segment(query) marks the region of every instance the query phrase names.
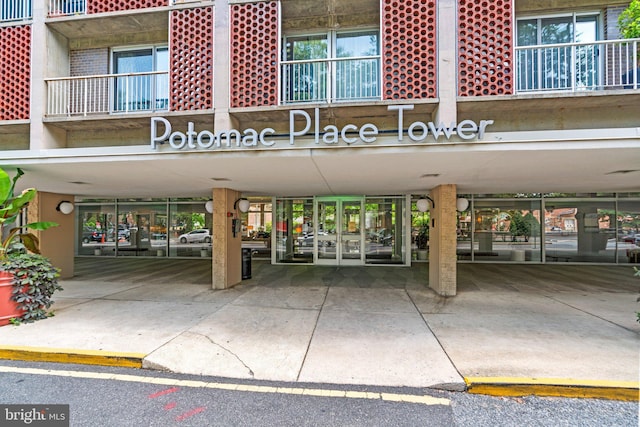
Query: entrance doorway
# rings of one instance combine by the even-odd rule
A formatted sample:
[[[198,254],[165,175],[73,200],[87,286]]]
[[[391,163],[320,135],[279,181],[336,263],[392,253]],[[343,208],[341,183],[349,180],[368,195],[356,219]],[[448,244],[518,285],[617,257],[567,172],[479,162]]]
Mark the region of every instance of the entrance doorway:
[[[274,210],[274,234],[272,242],[272,263],[300,263],[336,266],[382,264],[409,265],[411,249],[410,242],[410,221],[407,221],[407,208],[410,204],[409,196],[387,196],[345,195],[347,196],[325,196],[290,198],[275,198],[273,202]]]
[[[314,222],[315,226],[311,238],[313,243],[314,263],[321,265],[364,265],[364,231],[363,227],[364,199],[360,197],[352,197],[346,196],[338,198],[333,197],[329,198],[319,197],[314,200]]]

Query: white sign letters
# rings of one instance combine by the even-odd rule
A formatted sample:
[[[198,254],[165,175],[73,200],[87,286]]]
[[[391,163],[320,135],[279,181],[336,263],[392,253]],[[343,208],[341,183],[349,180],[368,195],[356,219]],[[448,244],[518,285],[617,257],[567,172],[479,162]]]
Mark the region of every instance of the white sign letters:
[[[157,149],[159,145],[167,143],[175,150],[188,149],[205,149],[274,147],[280,141],[274,136],[276,132],[273,128],[265,128],[259,131],[249,127],[242,131],[234,129],[214,132],[207,130],[196,131],[193,122],[188,122],[186,131],[173,130],[171,123],[168,119],[161,117],[152,117],[150,143],[152,149]],[[361,125],[347,124],[340,128],[332,124],[322,125],[319,108],[315,108],[312,115],[303,110],[291,110],[289,114],[289,124],[288,145],[295,145],[297,141],[308,141],[311,136],[314,144],[334,146],[338,145],[371,144],[376,142],[380,133],[378,127],[372,123],[366,123]],[[462,140],[483,139],[486,128],[495,122],[491,120],[481,120],[479,124],[471,120],[464,120],[458,123],[453,122],[449,124],[417,121],[405,124],[404,112],[413,110],[414,105],[394,105],[388,107],[388,111],[393,112],[397,115],[397,131],[394,131],[398,143],[402,143],[406,135],[412,143],[431,142],[438,142],[441,137],[449,141],[455,134]]]

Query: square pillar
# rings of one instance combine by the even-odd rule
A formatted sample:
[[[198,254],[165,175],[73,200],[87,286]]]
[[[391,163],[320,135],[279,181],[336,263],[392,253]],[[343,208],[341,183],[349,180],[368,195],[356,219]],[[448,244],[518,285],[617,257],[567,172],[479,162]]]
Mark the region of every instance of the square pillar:
[[[56,210],[59,203],[63,201],[75,202],[73,196],[38,191],[35,199],[29,203],[27,213],[27,219],[29,223],[41,221],[58,223],[58,226],[42,231],[28,230],[38,237],[41,254],[49,259],[53,266],[60,269],[60,278],[65,279],[73,277],[74,273],[74,255],[75,217],[74,213],[66,215]]]
[[[212,289],[228,289],[240,283],[242,276],[241,232],[233,236],[232,227],[232,219],[240,219],[240,212],[234,209],[234,203],[241,195],[239,191],[223,188],[215,188],[213,192],[213,221],[212,234],[213,238],[212,251]]]
[[[434,202],[430,212],[432,221],[429,236],[429,286],[439,294],[445,296],[456,296],[457,288],[457,223],[456,200],[456,186],[452,184],[445,184],[431,190],[430,195]]]

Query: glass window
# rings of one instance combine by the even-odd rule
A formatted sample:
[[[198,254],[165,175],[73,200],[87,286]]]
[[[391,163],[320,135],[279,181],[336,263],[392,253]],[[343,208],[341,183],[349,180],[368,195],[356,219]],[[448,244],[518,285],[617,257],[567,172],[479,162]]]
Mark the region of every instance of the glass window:
[[[618,262],[623,263],[640,263],[640,200],[635,201],[622,199],[618,203],[618,208],[616,222],[617,230]]]
[[[616,230],[615,205],[613,201],[584,200],[569,201],[565,200],[550,199],[545,201],[545,214],[544,218],[545,230],[545,253],[547,262],[616,262]]]
[[[366,198],[365,203],[365,261],[369,264],[403,264],[405,260],[405,240],[404,215],[405,197],[383,197],[381,198]]]
[[[338,32],[332,31],[327,34],[289,37],[285,38],[283,56],[286,63],[283,64],[283,102],[290,102],[341,100],[347,100],[369,98],[380,98],[380,62],[379,30],[352,32]]]
[[[541,200],[479,200],[473,202],[473,249],[472,254],[462,249],[458,253],[459,259],[472,259],[476,261],[512,261],[516,262],[535,261],[540,261],[542,248],[541,235]]]
[[[167,203],[155,204],[132,204],[126,203],[118,205],[117,242],[117,252],[118,256],[165,256],[167,252]]]
[[[302,198],[300,199],[278,199],[276,202],[275,240],[276,248],[276,262],[287,263],[296,262],[313,263],[314,238],[313,231],[313,198]]]
[[[162,47],[131,50],[113,51],[113,74],[127,74],[115,79],[114,99],[114,111],[119,112],[164,109],[168,108],[168,73],[158,74],[149,74],[154,71],[168,71],[168,47]]]
[[[170,203],[169,207],[170,215],[168,234],[165,238],[168,239],[170,257],[204,257],[211,256],[212,245],[213,241],[212,231],[212,215],[206,212],[204,201],[196,201],[192,202]]]
[[[411,210],[411,235],[412,259],[423,261],[428,260],[429,239],[430,223],[430,211],[420,212],[417,207],[415,202],[413,200]]]
[[[100,204],[82,205],[78,205],[78,224],[79,228],[77,236],[78,241],[77,251],[78,255],[115,256],[117,218],[115,212],[115,203],[106,201]]]
[[[599,39],[598,29],[599,15],[575,15],[517,20],[517,46],[551,45],[566,44],[566,46],[553,46],[546,48],[519,49],[517,53],[518,87],[520,91],[549,89],[556,90],[563,90],[581,88],[596,88],[599,83],[600,58],[598,46],[594,44],[573,46],[572,43],[592,42]]]
[[[250,199],[250,207],[247,213],[242,214],[242,247],[251,249],[253,257],[260,258],[270,258],[271,254],[272,210],[272,204],[271,199],[266,200]]]

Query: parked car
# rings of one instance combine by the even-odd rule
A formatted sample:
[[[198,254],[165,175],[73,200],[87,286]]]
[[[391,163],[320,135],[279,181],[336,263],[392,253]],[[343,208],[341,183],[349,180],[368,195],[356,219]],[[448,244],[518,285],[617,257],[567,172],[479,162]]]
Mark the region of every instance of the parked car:
[[[197,229],[181,235],[178,237],[179,243],[209,243],[213,240],[208,229]]]

